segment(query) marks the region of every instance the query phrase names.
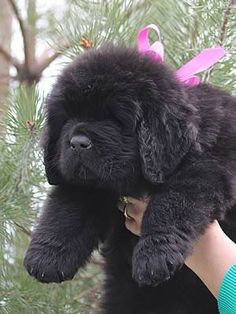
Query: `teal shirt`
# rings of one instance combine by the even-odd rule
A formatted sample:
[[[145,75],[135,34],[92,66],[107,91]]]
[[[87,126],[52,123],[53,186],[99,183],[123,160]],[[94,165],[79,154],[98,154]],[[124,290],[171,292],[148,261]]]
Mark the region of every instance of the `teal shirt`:
[[[236,314],[236,264],[235,264],[229,268],[224,277],[220,287],[218,301],[218,306],[220,314]]]

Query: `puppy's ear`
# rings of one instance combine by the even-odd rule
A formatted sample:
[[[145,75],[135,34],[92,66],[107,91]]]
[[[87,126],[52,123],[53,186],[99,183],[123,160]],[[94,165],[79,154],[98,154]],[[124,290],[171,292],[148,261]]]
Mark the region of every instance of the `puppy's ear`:
[[[182,93],[167,91],[164,96],[159,93],[154,97],[150,95],[148,103],[142,105],[142,117],[139,122],[138,129],[139,147],[142,164],[142,169],[144,177],[150,182],[155,184],[164,182],[165,178],[173,172],[192,145],[196,141],[197,131],[194,122],[194,114],[196,113],[196,109],[181,98]]]
[[[63,179],[60,172],[58,168],[58,158],[59,160],[58,148],[60,135],[63,127],[66,122],[66,115],[63,110],[62,104],[60,104],[60,97],[55,97],[55,89],[53,90],[54,94],[49,95],[46,105],[45,110],[45,117],[46,115],[44,131],[41,140],[41,145],[43,149],[45,170],[46,174],[49,184],[54,185],[59,185],[63,183]]]
[[[45,170],[47,178],[49,184],[54,185],[60,185],[62,182],[62,178],[60,173],[57,167],[56,156],[56,152],[57,138],[53,137],[50,131],[50,128],[46,127],[45,127],[43,135],[41,139],[41,145],[43,149]]]

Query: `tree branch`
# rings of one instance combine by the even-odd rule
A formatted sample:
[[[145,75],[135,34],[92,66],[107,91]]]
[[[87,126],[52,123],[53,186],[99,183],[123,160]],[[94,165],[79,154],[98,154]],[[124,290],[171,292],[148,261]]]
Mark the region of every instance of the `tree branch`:
[[[62,55],[62,52],[71,47],[71,45],[70,43],[66,43],[59,49],[62,51],[53,51],[53,49],[49,49],[44,51],[44,52],[39,59],[34,67],[34,72],[40,74],[55,60],[61,55]]]
[[[21,65],[17,59],[15,58],[7,51],[0,45],[0,53],[5,59],[7,61],[11,64],[19,71],[21,69]]]
[[[59,52],[54,52],[51,56],[43,57],[39,58],[41,59],[37,61],[37,65],[34,66],[34,71],[38,73],[42,73],[54,60],[56,60],[57,57],[61,55],[61,53]]]
[[[25,62],[25,66],[27,70],[29,67],[29,61],[28,46],[28,42],[27,37],[28,39],[27,33],[27,29],[23,20],[21,17],[21,16],[14,0],[8,0],[8,1],[11,6],[16,18],[17,19],[21,30],[23,41],[24,48]]]
[[[23,226],[15,222],[13,223],[24,233],[28,236],[31,236],[31,231],[27,229]]]
[[[228,24],[231,11],[234,5],[236,5],[236,0],[230,0],[226,6],[223,12],[222,25],[221,23],[220,34],[218,40],[218,44],[221,46],[223,46],[224,41],[227,29]],[[208,82],[215,68],[215,65],[208,70],[206,76],[205,81]]]
[[[227,28],[228,23],[229,21],[229,17],[233,6],[236,5],[236,0],[230,0],[224,11],[223,18],[222,22],[220,35],[218,40],[220,45],[223,45],[223,43],[225,36]]]

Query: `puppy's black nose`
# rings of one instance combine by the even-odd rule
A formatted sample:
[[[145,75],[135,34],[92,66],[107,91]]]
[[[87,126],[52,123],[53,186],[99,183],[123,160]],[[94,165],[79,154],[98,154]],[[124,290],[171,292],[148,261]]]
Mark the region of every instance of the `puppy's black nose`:
[[[70,142],[71,149],[75,150],[90,149],[92,145],[91,142],[91,140],[85,135],[75,135],[77,136],[73,136]]]

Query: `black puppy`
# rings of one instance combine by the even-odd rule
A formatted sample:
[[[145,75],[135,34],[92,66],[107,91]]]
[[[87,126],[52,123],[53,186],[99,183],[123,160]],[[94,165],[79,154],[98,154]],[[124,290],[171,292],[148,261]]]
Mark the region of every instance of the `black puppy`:
[[[45,167],[49,183],[56,185],[48,197],[42,214],[35,229],[24,262],[28,272],[42,282],[59,282],[72,278],[80,267],[84,266],[99,243],[104,243],[104,255],[107,261],[105,291],[102,307],[106,313],[119,313],[204,314],[217,313],[216,303],[197,278],[185,266],[170,279],[173,274],[183,266],[185,258],[191,253],[193,244],[214,219],[229,221],[224,230],[236,241],[236,230],[230,229],[236,222],[236,102],[229,94],[204,84],[194,87],[183,85],[167,67],[132,49],[108,46],[82,55],[62,72],[47,101],[47,117],[44,144]],[[149,193],[151,199],[143,220],[140,240],[124,229],[124,216],[117,209],[118,197],[127,195],[138,197]]]

